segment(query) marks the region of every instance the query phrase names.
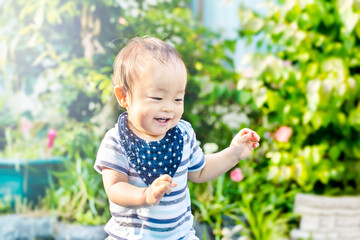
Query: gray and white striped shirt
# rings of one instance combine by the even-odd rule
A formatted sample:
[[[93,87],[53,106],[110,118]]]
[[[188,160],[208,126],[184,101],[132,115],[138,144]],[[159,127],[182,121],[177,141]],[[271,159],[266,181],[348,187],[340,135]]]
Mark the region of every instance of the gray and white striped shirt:
[[[204,155],[196,140],[196,136],[190,124],[184,120],[180,120],[178,124],[183,136],[184,142],[183,156],[179,167],[172,180],[177,183],[177,187],[172,189],[171,194],[164,196],[158,205],[138,208],[128,208],[120,206],[110,201],[110,210],[112,217],[106,225],[105,230],[109,235],[116,239],[197,239],[194,234],[193,226],[193,216],[191,212],[191,204],[189,191],[187,183],[188,177],[188,172],[195,172],[201,170],[205,165]],[[100,174],[103,166],[116,170],[128,176],[129,183],[138,187],[146,187],[146,185],[131,165],[122,146],[121,146],[118,132],[117,123],[114,128],[110,129],[106,134],[98,150],[96,161],[94,167]]]

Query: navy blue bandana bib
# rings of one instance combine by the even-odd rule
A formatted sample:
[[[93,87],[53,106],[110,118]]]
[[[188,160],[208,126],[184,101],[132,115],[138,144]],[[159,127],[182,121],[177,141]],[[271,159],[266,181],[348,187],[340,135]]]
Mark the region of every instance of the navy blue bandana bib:
[[[128,126],[128,115],[126,111],[118,117],[118,127],[121,144],[126,153],[131,165],[136,171],[144,182],[149,186],[155,179],[164,174],[168,174],[172,177],[174,176],[181,162],[183,151],[183,137],[181,131],[178,126],[176,126],[168,131],[163,139],[158,141],[147,141],[140,138],[135,135]]]

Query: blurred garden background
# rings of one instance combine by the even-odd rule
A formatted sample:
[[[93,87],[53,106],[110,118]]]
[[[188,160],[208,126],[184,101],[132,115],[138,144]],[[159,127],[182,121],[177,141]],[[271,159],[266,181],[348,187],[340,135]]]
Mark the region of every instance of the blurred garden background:
[[[312,193],[327,196],[360,195],[360,0],[277,0],[268,1],[142,0],[0,0],[0,167],[7,166],[13,162],[17,172],[35,160],[51,161],[61,159],[62,163],[53,169],[48,177],[50,187],[34,202],[21,195],[14,200],[10,196],[5,181],[13,176],[9,169],[0,170],[0,214],[23,213],[49,214],[64,222],[86,225],[103,225],[109,218],[108,203],[99,174],[93,168],[98,147],[105,131],[113,126],[121,110],[115,101],[111,88],[112,66],[116,54],[130,37],[148,35],[158,37],[175,46],[182,56],[188,69],[188,84],[183,118],[191,123],[205,152],[209,153],[228,146],[232,138],[241,128],[248,127],[255,130],[261,137],[261,146],[247,159],[223,176],[209,183],[190,185],[193,212],[197,221],[208,226],[216,239],[224,237],[227,225],[240,225],[243,239],[289,239],[290,230],[298,226],[299,218],[293,211],[295,194],[300,193]],[[32,171],[40,171],[43,166],[31,165]]]

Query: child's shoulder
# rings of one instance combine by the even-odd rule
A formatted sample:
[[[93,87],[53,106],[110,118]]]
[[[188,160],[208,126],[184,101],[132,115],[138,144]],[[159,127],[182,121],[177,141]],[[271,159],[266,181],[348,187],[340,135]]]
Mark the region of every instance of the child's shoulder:
[[[188,133],[193,132],[193,130],[192,125],[188,122],[184,120],[181,119],[178,124],[179,128],[184,132]]]
[[[110,140],[114,142],[118,142],[119,138],[118,128],[116,126],[112,128],[111,128],[108,130],[106,132],[103,139],[106,140]]]

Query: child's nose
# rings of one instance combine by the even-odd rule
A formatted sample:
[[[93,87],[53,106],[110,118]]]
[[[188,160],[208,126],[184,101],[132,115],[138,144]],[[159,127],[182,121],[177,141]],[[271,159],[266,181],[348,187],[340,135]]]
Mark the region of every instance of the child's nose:
[[[164,112],[173,112],[174,110],[174,106],[171,104],[167,104],[163,106],[161,110]]]

